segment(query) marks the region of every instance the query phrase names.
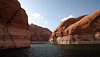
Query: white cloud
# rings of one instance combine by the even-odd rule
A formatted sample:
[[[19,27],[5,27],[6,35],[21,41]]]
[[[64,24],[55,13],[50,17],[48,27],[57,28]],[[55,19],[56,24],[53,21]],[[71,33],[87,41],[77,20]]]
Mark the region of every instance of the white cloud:
[[[32,16],[36,19],[42,19],[44,17],[42,16],[38,13],[33,13]]]
[[[43,16],[41,16],[41,18],[42,20]]]
[[[74,18],[74,16],[72,15],[67,16],[69,17],[65,17],[60,21],[63,21],[70,18]]]
[[[46,24],[49,22],[45,21],[45,25]]]

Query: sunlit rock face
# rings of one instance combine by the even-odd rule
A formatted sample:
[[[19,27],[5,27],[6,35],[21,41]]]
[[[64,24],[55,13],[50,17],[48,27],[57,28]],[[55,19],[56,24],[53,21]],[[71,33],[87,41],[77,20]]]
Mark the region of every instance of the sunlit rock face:
[[[51,36],[49,41],[52,43],[63,44],[100,44],[100,10],[97,11],[89,15],[86,15],[75,18],[71,18],[64,21],[60,23],[60,24],[53,32]]]
[[[22,9],[19,2],[17,1],[19,0],[0,0],[0,49],[7,48],[15,48],[24,47],[28,47],[30,45],[30,41],[29,28],[28,21],[28,17],[24,9]]]
[[[30,32],[30,39],[32,42],[35,41],[33,42],[38,41],[36,42],[40,41],[43,42],[48,41],[50,37],[52,32],[47,28],[45,28],[38,26],[34,24],[32,24],[29,26]]]

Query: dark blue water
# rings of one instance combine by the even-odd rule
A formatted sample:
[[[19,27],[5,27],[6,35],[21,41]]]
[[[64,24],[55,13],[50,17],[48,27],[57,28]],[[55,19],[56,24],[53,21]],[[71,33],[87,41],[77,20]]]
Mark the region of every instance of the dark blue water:
[[[100,45],[61,45],[47,44],[32,44],[30,47],[26,48],[12,49],[0,50],[0,57],[100,57]]]

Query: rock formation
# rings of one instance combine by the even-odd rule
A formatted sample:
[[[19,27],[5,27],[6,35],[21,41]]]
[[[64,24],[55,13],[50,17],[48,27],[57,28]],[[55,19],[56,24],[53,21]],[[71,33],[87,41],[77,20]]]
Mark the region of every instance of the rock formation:
[[[33,41],[36,42],[45,42],[46,41],[47,42],[48,41],[50,36],[51,36],[51,31],[49,29],[45,28],[43,28],[39,26],[33,24],[29,25],[30,33],[30,39],[32,43]]]
[[[60,24],[53,32],[50,38],[50,42],[52,43],[63,44],[100,44],[100,10],[97,11],[89,15],[86,15],[75,18],[71,18],[64,21],[60,23]]]
[[[29,28],[28,21],[28,17],[24,9],[22,9],[19,2],[17,1],[19,0],[0,0],[0,49],[5,48],[15,48],[24,47],[28,47],[30,45],[30,41]]]

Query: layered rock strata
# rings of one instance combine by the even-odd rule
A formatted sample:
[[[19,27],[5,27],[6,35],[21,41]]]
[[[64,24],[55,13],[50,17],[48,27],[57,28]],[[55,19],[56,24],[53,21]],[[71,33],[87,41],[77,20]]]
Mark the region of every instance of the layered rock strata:
[[[15,48],[24,47],[28,47],[30,45],[30,41],[29,28],[28,21],[28,17],[24,9],[22,9],[19,2],[17,1],[19,0],[0,0],[0,49],[5,48]]]
[[[50,42],[52,43],[63,44],[100,44],[100,10],[97,11],[89,15],[86,15],[75,18],[71,18],[64,21],[60,23],[60,24],[53,32],[50,38]]]
[[[36,43],[34,42],[39,43],[43,43],[48,42],[49,38],[50,38],[51,34],[52,33],[49,29],[38,26],[34,24],[32,24],[29,26],[30,32],[30,38],[31,42]]]

